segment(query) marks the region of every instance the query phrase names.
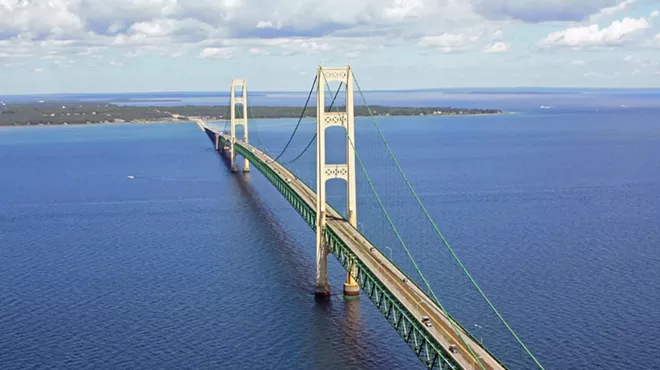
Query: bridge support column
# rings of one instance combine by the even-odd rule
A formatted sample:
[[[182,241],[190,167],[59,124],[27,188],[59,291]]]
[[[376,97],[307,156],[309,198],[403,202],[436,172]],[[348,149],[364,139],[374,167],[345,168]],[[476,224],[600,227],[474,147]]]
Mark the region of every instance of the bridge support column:
[[[318,297],[325,297],[330,296],[331,291],[331,287],[328,282],[327,271],[327,257],[329,253],[327,246],[324,239],[323,232],[325,228],[325,207],[323,207],[321,212],[317,212],[316,235],[316,288],[315,295]]]
[[[218,151],[220,150],[219,136],[217,133],[215,136],[215,150]]]
[[[355,149],[353,86],[353,80],[350,66],[343,68],[324,68],[320,65],[317,74],[317,187],[317,202],[316,206],[317,216],[317,288],[318,290],[318,273],[320,269],[327,270],[326,261],[319,258],[320,248],[318,241],[322,240],[325,226],[326,184],[328,180],[337,178],[346,180],[347,186],[347,213],[346,218],[353,227],[357,229],[356,202]],[[345,128],[346,164],[326,164],[325,157],[326,148],[325,143],[326,129],[332,126],[339,126]],[[345,85],[346,107],[346,112],[332,111],[326,111],[325,102],[325,92],[328,87],[327,82],[341,82]],[[359,296],[359,287],[353,276],[357,276],[355,267],[352,263],[348,268],[344,289],[344,296]],[[321,261],[323,266],[318,266]]]
[[[344,284],[344,296],[349,297],[359,296],[360,287],[355,279],[357,276],[357,269],[353,261],[351,261],[348,268],[346,276],[346,280]]]
[[[246,143],[248,143],[248,128],[247,105],[247,88],[245,79],[234,79],[231,81],[230,110],[231,133],[230,146],[231,170],[233,172],[238,172],[236,159],[237,155],[234,147],[236,139],[236,126],[243,126],[243,136],[242,140]],[[238,118],[236,116],[236,105],[242,105],[242,117]],[[245,157],[244,159],[243,172],[249,172],[249,161]],[[236,87],[241,87],[241,95],[236,97]]]
[[[231,168],[231,172],[234,173],[238,172],[237,167],[236,154],[234,146],[235,138],[236,137],[231,137],[230,142],[230,152]]]

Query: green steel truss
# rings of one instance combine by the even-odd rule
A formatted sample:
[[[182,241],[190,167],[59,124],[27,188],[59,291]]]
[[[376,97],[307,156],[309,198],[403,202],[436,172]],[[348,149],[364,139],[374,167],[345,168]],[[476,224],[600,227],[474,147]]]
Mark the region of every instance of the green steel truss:
[[[382,314],[428,369],[464,369],[451,356],[426,330],[380,280],[353,252],[350,248],[336,233],[329,225],[324,231],[325,242],[330,251],[348,272],[351,263],[357,267],[357,276],[354,276],[360,287]],[[316,221],[316,212],[290,187],[288,183],[267,165],[239,142],[235,142],[235,151],[243,156],[267,178],[303,218],[310,227],[315,231]],[[215,145],[215,132],[205,129],[206,133]],[[221,135],[220,142],[223,146],[229,144]]]

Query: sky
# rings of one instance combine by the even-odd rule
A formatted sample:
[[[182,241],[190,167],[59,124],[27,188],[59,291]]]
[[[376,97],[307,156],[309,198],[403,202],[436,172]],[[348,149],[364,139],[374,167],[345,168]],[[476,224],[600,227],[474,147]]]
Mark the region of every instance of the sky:
[[[319,63],[328,67],[352,66],[357,80],[364,89],[398,90],[403,89],[467,87],[660,87],[660,2],[656,0],[331,0],[76,0],[0,0],[0,94],[100,92],[193,91],[226,91],[232,78],[246,78],[249,90],[270,91],[308,91]]]

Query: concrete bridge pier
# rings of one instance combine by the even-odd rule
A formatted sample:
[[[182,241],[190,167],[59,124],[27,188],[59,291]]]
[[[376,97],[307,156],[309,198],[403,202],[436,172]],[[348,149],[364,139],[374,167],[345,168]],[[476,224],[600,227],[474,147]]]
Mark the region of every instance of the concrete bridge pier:
[[[325,206],[320,206],[320,212],[317,212],[316,221],[316,288],[315,295],[318,297],[325,297],[330,296],[331,291],[331,287],[328,282],[327,265],[327,259],[329,252],[323,236],[323,234],[325,227]]]
[[[357,276],[357,270],[352,261],[347,273],[346,280],[344,284],[344,297],[352,297],[359,296],[360,289],[358,284],[356,280],[355,280],[353,276]]]
[[[238,172],[236,160],[237,155],[236,154],[234,146],[234,142],[235,138],[233,136],[231,139],[230,155],[231,165],[231,171],[232,173],[236,173]]]

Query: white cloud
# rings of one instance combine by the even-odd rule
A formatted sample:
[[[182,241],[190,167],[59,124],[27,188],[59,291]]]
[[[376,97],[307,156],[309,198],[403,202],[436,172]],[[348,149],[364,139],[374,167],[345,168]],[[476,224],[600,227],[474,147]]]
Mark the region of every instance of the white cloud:
[[[487,46],[484,50],[485,52],[490,53],[500,53],[507,52],[511,49],[510,48],[509,44],[502,42],[497,42]]]
[[[613,16],[624,12],[631,6],[636,3],[637,0],[626,0],[614,6],[603,8],[599,12],[595,14],[590,17],[590,22],[597,22],[600,20],[609,18]]]
[[[54,33],[59,34],[77,31],[83,29],[83,22],[76,13],[76,5],[74,1],[61,0],[39,1],[11,0],[3,0],[0,4],[0,29],[4,35],[14,36],[20,33],[28,34],[32,38],[42,37]]]
[[[314,0],[119,0],[0,0],[0,38],[12,41],[14,47],[20,46],[25,52],[21,56],[37,56],[53,48],[69,55],[91,49],[103,52],[103,47],[122,54],[142,55],[150,53],[166,56],[194,49],[198,52],[205,47],[224,47],[213,40],[242,40],[269,39],[291,39],[291,43],[275,47],[290,53],[302,52],[311,53],[329,51],[337,40],[366,37],[392,40],[400,36],[399,44],[405,38],[416,41],[424,36],[443,33],[455,28],[454,24],[481,19],[472,12],[470,4],[453,0],[337,0],[320,4]],[[59,40],[70,44],[49,45],[47,49],[37,47],[40,40]]]
[[[262,28],[260,29],[267,28],[276,29],[280,29],[282,25],[278,22],[279,23],[275,24],[271,21],[260,21],[256,24],[256,28]]]
[[[588,26],[575,27],[551,33],[544,39],[539,42],[539,46],[562,46],[578,48],[592,46],[614,46],[623,44],[631,40],[636,35],[650,27],[649,22],[644,18],[636,19],[627,17],[620,21],[615,21],[608,27],[602,29],[596,24]]]
[[[153,55],[169,58],[180,56],[216,60],[243,57],[259,60],[256,56],[319,55],[312,58],[302,58],[291,63],[302,63],[306,60],[342,61],[351,58],[368,63],[375,53],[391,55],[393,60],[403,48],[421,60],[439,52],[517,52],[523,48],[513,42],[519,21],[536,22],[551,20],[583,20],[629,10],[633,0],[337,0],[325,3],[308,0],[0,0],[0,63],[25,63],[26,72],[38,66],[51,73],[55,63],[66,64],[76,59],[81,67],[91,61],[99,66],[126,61],[124,68],[138,68],[128,58]],[[637,40],[636,34],[649,27],[652,17],[644,19],[625,18],[619,22],[598,26],[571,28],[548,36],[545,46],[574,46],[617,45],[631,39]],[[425,55],[417,55],[420,47],[428,48]],[[651,46],[652,37],[648,37],[642,46]],[[653,44],[660,46],[660,35]],[[577,55],[574,59],[589,58]]]
[[[34,72],[39,73],[40,73],[44,71],[42,68],[36,68],[35,67]]]
[[[656,67],[660,65],[660,61],[653,59],[643,59],[639,57],[631,55],[626,56],[622,59],[626,62],[640,66],[645,67]]]
[[[233,55],[232,50],[228,48],[204,48],[200,53],[199,57],[203,59],[230,59]]]
[[[385,7],[383,10],[384,17],[388,19],[401,20],[405,18],[410,15],[414,15],[418,11],[423,11],[425,6],[424,1],[420,0],[394,0],[389,7]]]
[[[301,52],[309,54],[332,50],[332,46],[327,42],[322,40],[298,39],[280,39],[278,45],[281,48],[287,53],[291,54]]]
[[[582,66],[586,65],[586,62],[582,60],[575,60],[571,62],[572,65],[577,66]]]
[[[651,13],[650,17],[653,18],[660,16],[660,12],[659,10],[655,10]]]
[[[264,56],[270,55],[270,52],[260,48],[250,48],[249,51],[250,54],[255,55],[266,55]]]
[[[439,35],[422,37],[419,42],[421,46],[437,48],[447,53],[465,51],[481,39],[481,35],[456,34],[454,33],[444,33]]]
[[[586,77],[593,77],[602,79],[607,78],[612,78],[616,75],[614,74],[609,74],[598,72],[591,71],[584,73],[585,78]]]

